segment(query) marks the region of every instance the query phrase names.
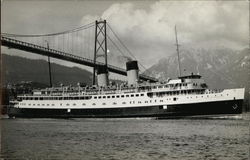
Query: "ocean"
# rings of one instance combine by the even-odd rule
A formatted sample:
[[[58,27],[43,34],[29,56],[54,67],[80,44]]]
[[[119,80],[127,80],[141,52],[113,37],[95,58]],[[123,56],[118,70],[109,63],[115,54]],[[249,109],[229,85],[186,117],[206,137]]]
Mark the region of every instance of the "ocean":
[[[136,119],[137,118],[119,119],[24,119],[19,118],[15,119],[1,119],[1,155],[0,159],[15,159],[20,160],[25,159],[36,160],[60,160],[64,159],[75,160],[131,160],[210,160],[245,160],[249,159],[250,146],[249,141],[249,120],[240,118],[202,119],[176,119],[160,120],[144,118]]]

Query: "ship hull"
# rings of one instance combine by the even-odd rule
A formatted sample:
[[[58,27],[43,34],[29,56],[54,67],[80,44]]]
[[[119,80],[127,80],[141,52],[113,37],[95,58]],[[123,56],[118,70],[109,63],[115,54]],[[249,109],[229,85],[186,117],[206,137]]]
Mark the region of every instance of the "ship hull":
[[[8,113],[9,117],[37,118],[115,118],[138,117],[155,117],[168,118],[183,117],[199,115],[209,115],[228,114],[226,115],[233,114],[242,114],[242,106],[243,100],[229,100],[227,101],[205,102],[201,103],[181,104],[163,105],[140,107],[134,107],[112,108],[85,109],[44,109],[36,108],[38,109],[30,108],[16,108],[12,107],[8,109]]]

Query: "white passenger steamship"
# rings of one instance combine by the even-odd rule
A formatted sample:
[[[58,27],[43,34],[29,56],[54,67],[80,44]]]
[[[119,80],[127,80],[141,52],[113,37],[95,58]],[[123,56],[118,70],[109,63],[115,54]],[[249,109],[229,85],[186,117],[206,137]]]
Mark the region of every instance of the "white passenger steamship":
[[[187,76],[182,76],[164,83],[147,83],[149,82],[139,83],[137,61],[130,61],[126,63],[127,71],[127,84],[110,86],[108,82],[108,71],[106,66],[99,66],[97,70],[97,77],[98,85],[90,87],[68,87],[50,88],[34,91],[32,95],[24,95],[18,96],[17,100],[13,101],[14,105],[13,107],[9,108],[9,117],[55,117],[59,118],[82,117],[93,117],[97,118],[112,117],[162,117],[166,118],[199,115],[232,114],[238,114],[242,113],[242,105],[244,97],[244,88],[217,90],[212,90],[208,89],[206,84],[200,75],[191,74]]]

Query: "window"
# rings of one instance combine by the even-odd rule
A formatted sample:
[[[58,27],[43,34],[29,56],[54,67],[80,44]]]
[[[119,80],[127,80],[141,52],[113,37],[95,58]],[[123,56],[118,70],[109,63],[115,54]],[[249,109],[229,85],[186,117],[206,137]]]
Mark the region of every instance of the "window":
[[[126,95],[126,97],[129,97],[129,95]]]
[[[81,104],[84,106],[87,104],[83,103]]]
[[[75,102],[73,105],[74,106],[76,106]]]
[[[96,105],[94,102],[92,105]]]
[[[103,98],[106,98],[106,96],[103,96]]]
[[[97,99],[96,95],[94,98],[95,99]]]
[[[173,101],[176,101],[178,99],[175,97],[174,96]]]
[[[124,98],[124,95],[121,95],[122,98]]]
[[[131,93],[131,97],[134,97],[133,93],[132,95]]]
[[[118,96],[117,94],[116,98],[120,98],[119,94]]]
[[[115,96],[112,96],[112,98],[115,98]]]
[[[102,103],[102,105],[106,105],[106,103]]]
[[[118,103],[114,102],[112,103],[115,105]]]
[[[141,96],[144,96],[144,94],[141,94]]]
[[[107,98],[110,98],[110,96],[107,96]]]
[[[53,103],[52,106],[55,106]]]
[[[160,102],[163,102],[163,100],[160,100]]]
[[[136,97],[139,97],[139,94],[136,94]]]
[[[69,106],[69,104],[66,104],[66,106]]]
[[[97,98],[101,99],[101,96],[100,96]]]
[[[126,102],[122,102],[122,104],[126,104]]]

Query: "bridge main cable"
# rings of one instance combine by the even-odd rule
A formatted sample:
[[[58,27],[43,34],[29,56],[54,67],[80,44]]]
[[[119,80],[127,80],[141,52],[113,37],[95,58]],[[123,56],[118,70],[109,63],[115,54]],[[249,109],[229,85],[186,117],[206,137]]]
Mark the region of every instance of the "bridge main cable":
[[[73,29],[60,32],[55,33],[43,34],[32,34],[28,35],[24,34],[19,34],[5,33],[1,33],[1,36],[8,37],[42,37],[53,36],[60,35],[64,34],[71,33],[87,29],[94,26],[96,24],[93,22],[76,28],[73,28]]]

